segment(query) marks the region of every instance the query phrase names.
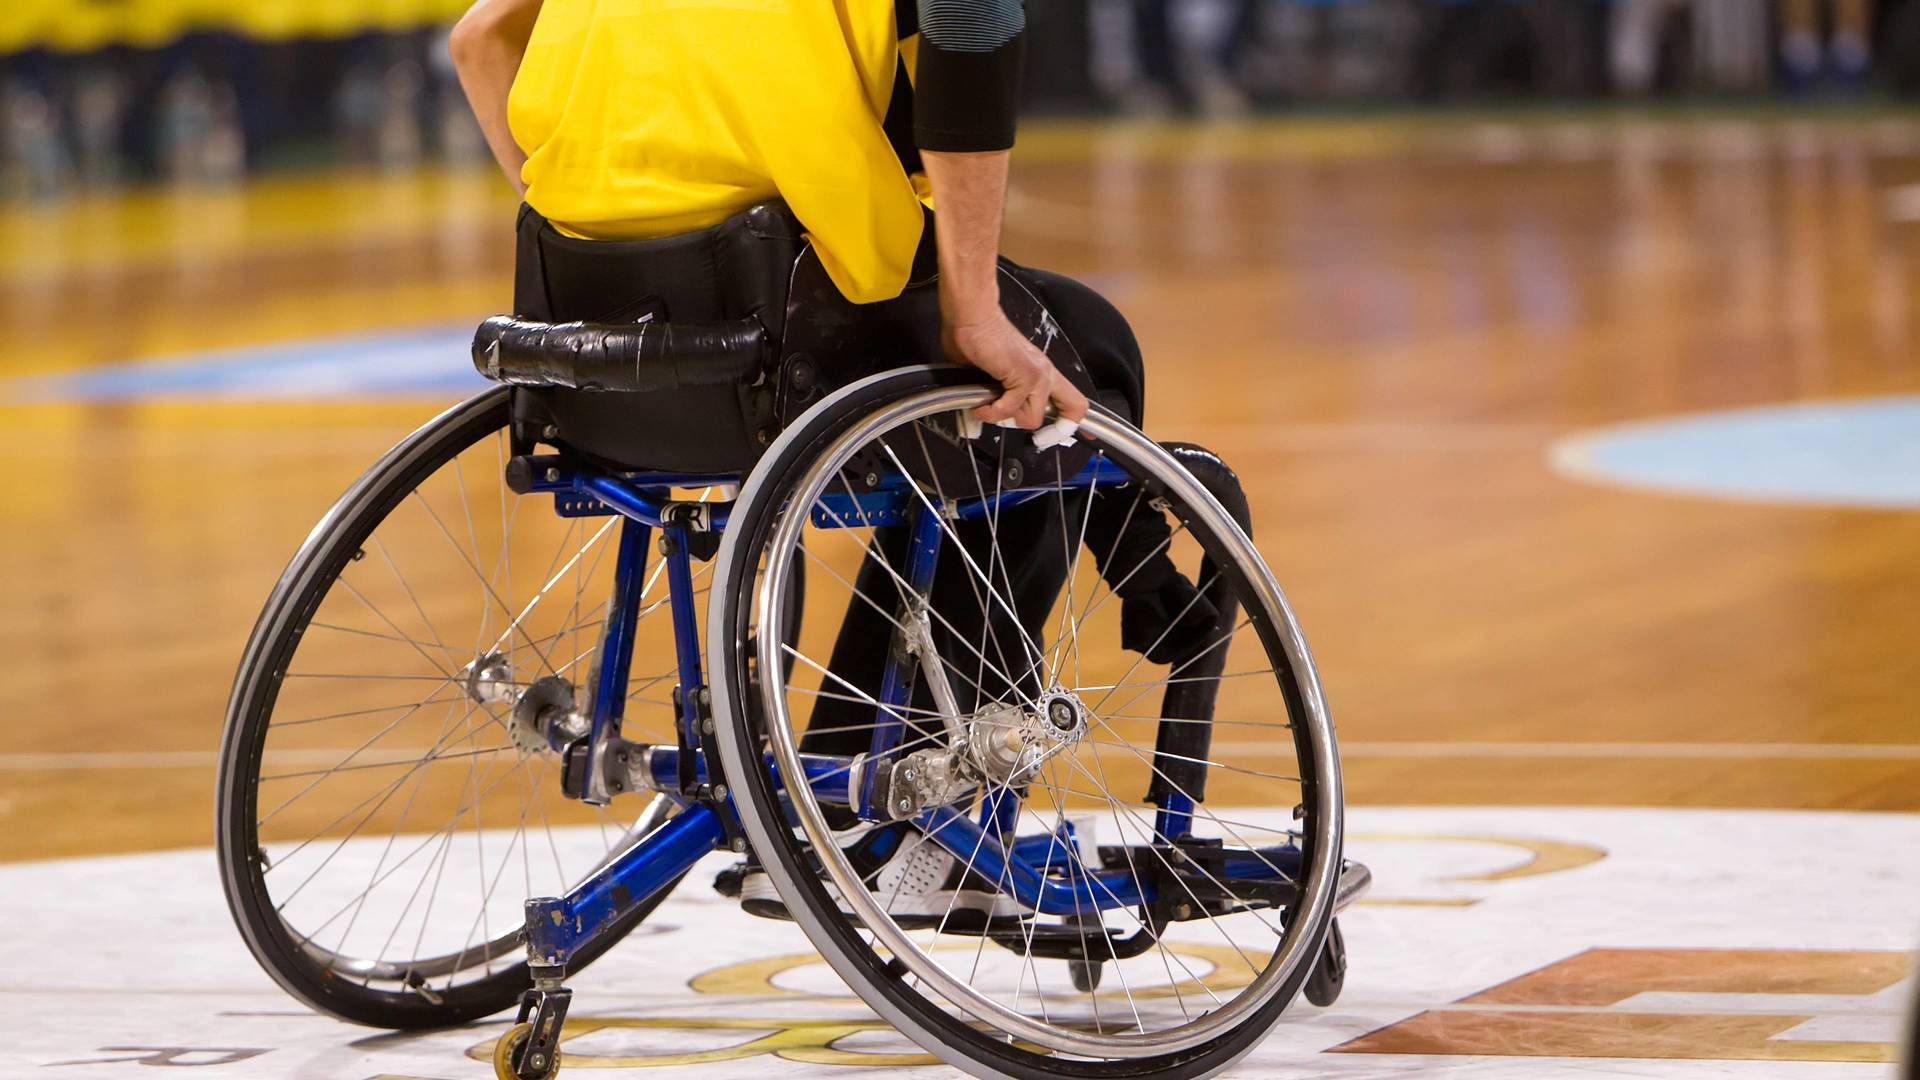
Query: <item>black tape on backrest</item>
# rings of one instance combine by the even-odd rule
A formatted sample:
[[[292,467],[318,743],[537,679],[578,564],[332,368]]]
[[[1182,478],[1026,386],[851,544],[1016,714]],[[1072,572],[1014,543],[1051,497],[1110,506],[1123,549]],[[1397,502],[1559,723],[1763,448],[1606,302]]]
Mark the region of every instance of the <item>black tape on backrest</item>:
[[[769,344],[765,329],[756,318],[704,324],[642,323],[637,324],[547,323],[496,315],[479,325],[473,344],[474,366],[490,379],[515,385],[624,392],[662,391],[688,387],[736,384],[751,379],[766,363]]]

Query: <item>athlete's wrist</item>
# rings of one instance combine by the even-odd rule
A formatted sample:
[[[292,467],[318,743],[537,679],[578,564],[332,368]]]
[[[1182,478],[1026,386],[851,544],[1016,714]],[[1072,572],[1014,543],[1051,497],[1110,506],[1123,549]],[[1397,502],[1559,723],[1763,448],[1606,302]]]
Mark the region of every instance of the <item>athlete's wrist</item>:
[[[991,272],[985,275],[969,275],[981,277],[978,281],[961,280],[961,274],[943,273],[940,290],[940,304],[943,321],[950,326],[965,326],[991,323],[1004,317],[1000,304],[997,273]]]

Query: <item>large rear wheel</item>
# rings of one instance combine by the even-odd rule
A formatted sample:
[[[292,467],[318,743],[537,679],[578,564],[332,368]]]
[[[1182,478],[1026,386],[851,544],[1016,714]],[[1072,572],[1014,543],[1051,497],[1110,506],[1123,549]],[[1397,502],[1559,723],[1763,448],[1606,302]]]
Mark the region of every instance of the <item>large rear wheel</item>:
[[[970,436],[961,414],[993,396],[972,373],[923,367],[873,377],[814,407],[777,441],[744,486],[717,562],[708,641],[722,756],[752,844],[787,906],[834,968],[880,1014],[948,1063],[975,1073],[1018,1076],[1203,1077],[1226,1067],[1259,1043],[1306,980],[1333,918],[1341,845],[1340,784],[1332,730],[1299,626],[1243,529],[1175,457],[1108,413],[1087,420],[1092,449],[1020,452],[1022,434]],[[849,753],[897,718],[901,740],[892,761],[924,751],[930,771],[893,770],[893,784],[938,775],[906,796],[907,845],[939,845],[951,856],[944,912],[906,906],[844,849],[859,831],[847,807],[808,787],[783,787],[779,777],[805,775],[801,751]],[[835,645],[843,622],[879,618],[879,640],[939,654],[946,687],[925,668],[908,697],[888,696],[887,675]],[[1013,835],[1046,880],[1073,893],[1075,908],[1044,910],[1011,899],[1013,875],[992,851]],[[864,517],[890,491],[906,519],[938,520],[940,569],[925,588],[901,516]],[[791,611],[788,571],[807,563],[809,582],[795,644],[757,630],[768,612]],[[1167,726],[1209,723],[1218,729],[1210,748],[1186,754],[1156,741]],[[940,822],[979,822],[969,850]],[[1099,492],[1073,481],[1091,469],[1111,478]],[[1167,583],[1168,561],[1198,590]],[[1162,583],[1145,592],[1132,586],[1149,573]]]
[[[562,796],[558,755],[515,712],[527,692],[583,706],[611,590],[620,518],[557,516],[552,496],[518,496],[507,485],[509,390],[482,393],[428,423],[372,467],[318,524],[275,588],[244,653],[227,715],[218,788],[217,847],[228,902],[253,954],[283,987],[310,1006],[350,1021],[390,1028],[453,1026],[509,1007],[529,984],[521,931],[525,898],[563,893],[667,816],[670,804],[628,797],[602,809]],[[659,678],[638,659],[627,705],[629,737],[671,736],[671,649],[661,581],[648,580],[635,655],[669,672]],[[666,894],[664,889],[573,960],[576,971],[642,920]]]

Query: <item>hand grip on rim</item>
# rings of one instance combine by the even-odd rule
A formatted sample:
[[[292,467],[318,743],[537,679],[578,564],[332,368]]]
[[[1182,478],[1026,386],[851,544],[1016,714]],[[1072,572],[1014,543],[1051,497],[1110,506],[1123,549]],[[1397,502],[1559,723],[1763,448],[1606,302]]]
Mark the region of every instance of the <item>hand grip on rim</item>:
[[[1070,444],[1078,433],[1079,422],[1060,417],[1056,408],[1049,407],[1046,414],[1051,421],[1032,432],[1033,443],[1037,449],[1044,450]],[[959,412],[959,429],[963,438],[971,439],[978,438],[984,428],[984,423],[969,410]],[[1017,429],[1021,426],[1014,420],[1010,418],[993,422],[996,426],[1009,429]]]

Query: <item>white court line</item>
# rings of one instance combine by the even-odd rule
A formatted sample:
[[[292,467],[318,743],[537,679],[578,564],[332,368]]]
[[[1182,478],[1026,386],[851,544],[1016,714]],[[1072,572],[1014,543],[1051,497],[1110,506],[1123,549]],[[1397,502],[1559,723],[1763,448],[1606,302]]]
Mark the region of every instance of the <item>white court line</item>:
[[[1340,755],[1347,759],[1457,759],[1461,758],[1727,760],[1920,760],[1920,744],[1579,742],[1417,742],[1350,740],[1340,743]],[[67,752],[0,754],[0,771],[52,771],[216,767],[218,754],[199,751]],[[1291,756],[1294,750],[1284,742],[1242,741],[1214,741],[1212,751],[1222,755]],[[268,753],[270,763],[330,765],[351,751],[344,749],[314,749]],[[377,764],[415,761],[427,751],[396,749],[379,754],[364,753],[355,761]]]
[[[1411,742],[1344,740],[1338,744],[1341,758],[1383,758],[1428,759],[1485,757],[1527,759],[1550,758],[1643,759],[1920,760],[1920,744],[1585,742],[1519,742],[1509,741]],[[1213,751],[1222,754],[1293,754],[1292,747],[1273,742],[1227,741],[1212,743]]]

